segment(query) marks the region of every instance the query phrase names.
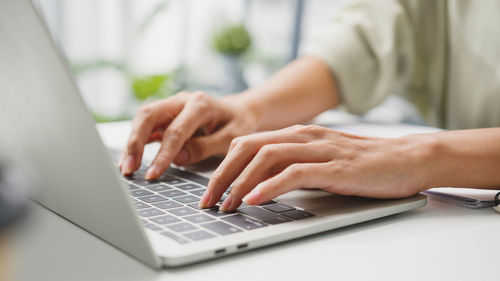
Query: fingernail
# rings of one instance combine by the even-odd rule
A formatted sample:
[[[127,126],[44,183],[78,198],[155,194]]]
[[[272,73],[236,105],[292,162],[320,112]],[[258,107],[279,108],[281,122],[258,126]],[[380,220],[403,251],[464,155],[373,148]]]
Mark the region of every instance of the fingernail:
[[[127,156],[123,164],[122,169],[123,167],[122,172],[124,175],[128,175],[132,173],[133,171],[134,165],[135,165],[134,161],[134,157],[129,155],[130,156]]]
[[[258,201],[260,197],[261,193],[260,190],[256,189],[253,190],[245,196],[243,197],[242,201],[249,205],[256,205],[259,203]]]
[[[228,210],[231,206],[233,199],[232,200],[232,196],[230,193],[229,196],[224,200],[222,204],[219,208],[219,209],[221,212],[225,212],[228,211]]]
[[[208,203],[209,203],[211,195],[211,192],[208,190],[206,190],[203,195],[201,199],[200,198],[199,207],[202,208],[206,208]]]
[[[157,165],[153,164],[147,171],[145,175],[145,178],[146,180],[150,180],[158,177],[160,173],[159,167]]]
[[[185,149],[181,149],[181,150],[176,156],[174,159],[174,162],[180,165],[181,165],[188,162],[189,160],[189,156],[186,150]]]

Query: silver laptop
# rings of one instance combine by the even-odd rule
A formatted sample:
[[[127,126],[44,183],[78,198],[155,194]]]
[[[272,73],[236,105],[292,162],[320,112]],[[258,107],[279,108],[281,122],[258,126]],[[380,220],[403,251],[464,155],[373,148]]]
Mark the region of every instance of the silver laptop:
[[[153,267],[177,266],[236,253],[414,209],[426,205],[426,197],[422,195],[396,200],[380,200],[332,195],[318,190],[298,190],[279,197],[260,206],[241,206],[237,212],[220,214],[216,209],[198,210],[197,203],[209,179],[200,175],[172,167],[158,181],[148,182],[143,179],[143,168],[131,178],[122,178],[113,162],[114,154],[104,146],[95,128],[94,121],[84,106],[70,71],[51,39],[44,22],[30,0],[1,0],[0,7],[0,145],[27,160],[38,175],[39,191],[32,197],[42,205],[126,253]]]

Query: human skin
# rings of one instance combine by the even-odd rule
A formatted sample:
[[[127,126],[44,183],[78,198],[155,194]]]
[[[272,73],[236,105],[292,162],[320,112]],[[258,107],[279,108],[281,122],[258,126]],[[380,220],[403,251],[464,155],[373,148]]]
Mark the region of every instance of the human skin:
[[[317,126],[289,126],[301,123],[338,104],[338,94],[335,80],[327,66],[320,60],[306,56],[294,62],[278,72],[262,85],[239,94],[221,99],[215,99],[203,93],[181,93],[171,98],[143,106],[134,119],[131,134],[119,165],[124,175],[129,175],[140,167],[144,145],[153,141],[161,141],[161,147],[146,175],[146,179],[154,179],[160,176],[172,162],[178,165],[189,165],[214,155],[228,154],[211,177],[206,192],[199,202],[201,207],[210,207],[217,203],[224,191],[232,184],[231,192],[220,207],[221,211],[231,211],[239,206],[242,200],[251,205],[262,203],[286,192],[299,188],[320,188],[331,193],[379,198],[397,198],[410,196],[431,187],[448,186],[491,188],[500,186],[500,128],[455,131],[415,135],[391,139],[360,137]]]

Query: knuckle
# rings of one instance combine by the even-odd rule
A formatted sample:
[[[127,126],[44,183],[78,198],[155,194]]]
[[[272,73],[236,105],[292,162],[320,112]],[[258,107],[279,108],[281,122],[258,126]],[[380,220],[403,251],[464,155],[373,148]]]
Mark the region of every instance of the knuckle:
[[[299,129],[299,132],[310,135],[317,136],[321,134],[324,129],[323,127],[316,125],[304,125],[306,126],[301,126],[303,127]]]
[[[210,96],[204,92],[198,91],[200,92],[196,92],[190,95],[190,99],[193,101],[201,104],[206,103],[210,100]]]
[[[160,166],[162,166],[171,159],[171,157],[170,153],[164,150],[161,150],[157,155],[154,161],[154,163]]]
[[[289,127],[288,128],[288,129],[297,131],[298,130],[302,129],[302,128],[306,126],[302,125],[294,125]]]
[[[304,167],[298,164],[291,164],[287,169],[287,174],[291,177],[301,177],[304,172]]]
[[[242,137],[236,137],[232,139],[231,143],[231,147],[233,147],[237,145],[238,145],[239,142],[241,142]]]
[[[231,140],[231,146],[230,144],[231,149],[235,149],[237,148],[241,149],[244,145],[245,146],[246,141],[246,137],[242,136],[238,136],[240,137],[233,138],[232,142]]]
[[[134,135],[130,137],[127,144],[127,148],[129,152],[135,152],[140,145],[141,147],[141,142],[139,138],[135,135]]]
[[[153,114],[154,113],[154,109],[152,104],[144,104],[146,105],[142,105],[139,109],[139,113],[144,116],[149,116]]]
[[[221,181],[224,175],[224,171],[219,168],[217,168],[213,173],[210,179],[215,184],[213,185],[218,185]]]
[[[273,158],[276,156],[277,152],[276,146],[274,145],[266,144],[268,145],[264,145],[260,150],[258,154],[259,158],[264,159],[268,159]]]
[[[174,140],[178,140],[181,139],[184,133],[184,130],[180,127],[171,127],[169,128],[168,128],[166,133],[165,135],[166,137]]]
[[[247,151],[255,146],[255,142],[250,138],[248,137],[244,137],[239,141],[238,141],[235,147],[235,149],[245,151]]]
[[[277,178],[276,178],[272,180],[271,180],[266,183],[266,188],[269,190],[276,190],[280,188],[278,187],[282,185],[280,183],[281,181],[281,180]]]
[[[185,97],[189,96],[190,93],[186,91],[180,91],[182,92],[178,92],[175,96],[180,97]]]

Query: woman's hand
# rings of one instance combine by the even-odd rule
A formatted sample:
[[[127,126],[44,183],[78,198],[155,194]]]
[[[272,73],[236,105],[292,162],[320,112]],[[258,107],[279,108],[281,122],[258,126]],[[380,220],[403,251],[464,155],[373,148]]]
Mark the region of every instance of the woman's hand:
[[[191,93],[181,92],[173,97],[142,106],[133,121],[132,130],[125,148],[122,153],[122,158],[119,167],[124,175],[130,175],[140,167],[145,144],[156,141],[161,141],[161,148],[145,176],[146,179],[154,179],[159,177],[169,166],[172,162],[178,165],[186,165],[194,163],[215,155],[226,153],[232,139],[239,136],[255,132],[258,124],[255,111],[251,110],[250,106],[238,100],[238,96],[234,96],[224,99],[215,99],[202,92]]]
[[[419,167],[426,152],[420,148],[419,138],[408,137],[395,139],[386,139],[354,136],[318,126],[295,126],[285,129],[236,138],[232,142],[227,155],[210,180],[207,191],[200,201],[201,207],[209,207],[217,203],[224,191],[232,184],[230,194],[219,208],[223,211],[231,211],[239,206],[242,200],[251,205],[258,205],[274,198],[281,194],[300,188],[319,188],[325,191],[345,195],[353,195],[380,198],[392,198],[405,197],[415,194],[425,187],[424,174]]]

